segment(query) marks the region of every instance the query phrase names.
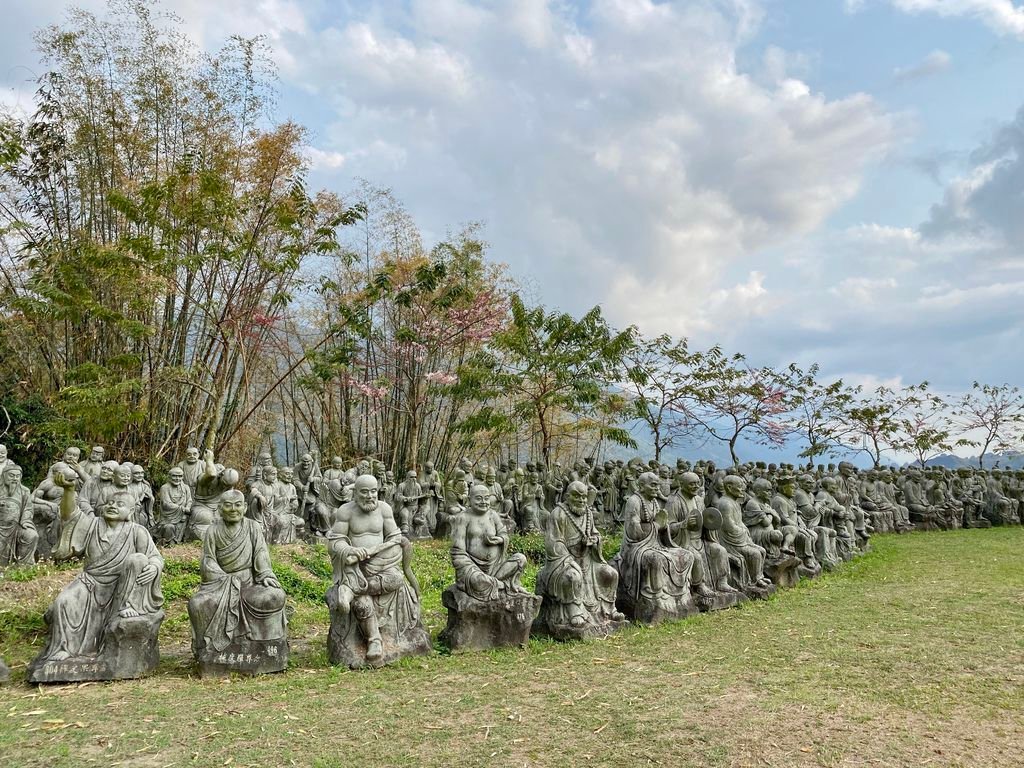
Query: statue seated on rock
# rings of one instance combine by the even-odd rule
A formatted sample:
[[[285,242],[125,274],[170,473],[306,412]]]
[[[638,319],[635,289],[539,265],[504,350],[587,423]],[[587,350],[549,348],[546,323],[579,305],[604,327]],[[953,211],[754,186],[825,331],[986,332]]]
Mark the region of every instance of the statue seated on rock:
[[[815,555],[815,550],[818,534],[809,528],[799,513],[795,499],[796,489],[796,480],[787,470],[777,474],[777,489],[769,502],[779,521],[779,528],[784,534],[784,544],[789,541],[799,560],[798,574],[803,577],[814,578],[821,574],[822,568]]]
[[[521,580],[527,561],[523,553],[508,554],[509,534],[500,515],[493,509],[491,488],[479,483],[470,489],[469,508],[451,519],[451,556],[455,571],[456,582],[442,593],[442,602],[448,610],[448,624],[440,638],[453,650],[465,648],[483,649],[527,643],[532,624],[540,608],[542,598],[522,588]]]
[[[696,558],[692,552],[676,545],[671,536],[668,517],[661,505],[660,495],[664,489],[661,477],[653,472],[644,472],[638,479],[639,492],[626,500],[624,511],[624,529],[621,549],[612,562],[618,571],[617,605],[626,616],[641,623],[653,624],[668,620],[685,618],[698,612],[691,593],[691,580]],[[694,587],[701,597],[710,599],[713,595],[701,579]]]
[[[158,632],[164,616],[160,578],[164,563],[147,528],[131,520],[135,499],[127,490],[109,497],[97,514],[82,509],[77,502],[76,483],[67,467],[55,471],[54,480],[64,489],[59,508],[62,521],[61,537],[53,557],[58,560],[82,556],[85,569],[61,591],[44,616],[49,628],[48,640],[42,653],[29,665],[27,681],[33,683],[102,680],[139,677],[153,670],[159,661]]]
[[[795,586],[799,581],[799,573],[800,559],[796,556],[795,541],[799,529],[793,526],[783,526],[781,517],[771,504],[773,491],[771,482],[765,478],[756,478],[750,486],[751,493],[743,507],[743,520],[751,535],[752,540],[765,550],[765,573],[776,586],[787,587]]]
[[[0,567],[14,563],[22,565],[30,565],[34,563],[38,536],[33,520],[33,508],[31,492],[22,483],[22,469],[7,459],[0,474]]]
[[[798,514],[808,530],[816,535],[814,542],[814,556],[824,571],[833,571],[841,561],[836,548],[837,535],[835,529],[825,525],[823,513],[815,498],[815,480],[812,474],[803,474],[797,480],[796,488],[792,490],[792,499]]]
[[[545,561],[537,575],[536,592],[544,598],[541,609],[533,628],[535,632],[561,640],[607,636],[624,625],[625,617],[615,606],[619,573],[603,559],[601,547],[601,538],[594,521],[593,511],[588,505],[588,488],[583,482],[573,481],[566,489],[566,500],[557,504],[553,510],[544,516]]]
[[[752,597],[763,598],[774,592],[775,588],[772,581],[764,572],[765,549],[754,542],[743,520],[743,512],[741,504],[746,494],[746,481],[741,477],[733,473],[722,478],[722,491],[715,503],[715,507],[721,516],[721,526],[718,531],[720,542],[733,557],[730,562],[735,566],[734,578],[748,596]]]
[[[412,546],[399,529],[390,506],[378,499],[378,480],[371,475],[361,475],[354,484],[354,499],[335,510],[332,527],[327,538],[334,574],[334,584],[328,591],[326,599],[331,613],[331,626],[328,642],[328,654],[330,662],[355,668],[367,665],[378,666],[408,655],[429,653],[432,647],[430,639],[421,622],[418,583],[411,569]]]
[[[848,561],[857,553],[857,549],[849,516],[846,508],[836,500],[834,494],[838,489],[838,483],[834,477],[826,476],[821,479],[815,498],[815,505],[821,515],[822,525],[830,528],[836,532],[835,541],[836,553],[843,561]]]
[[[246,517],[246,500],[239,490],[229,490],[220,497],[218,518],[209,527],[204,535],[200,572],[203,582],[187,604],[192,628],[192,649],[202,674],[222,674],[234,671],[253,674],[282,671],[287,667],[288,649],[285,609],[286,597],[272,569],[268,546],[260,522]],[[268,468],[264,467],[259,482],[265,481]]]
[[[706,585],[706,590],[697,590],[696,603],[700,610],[719,610],[733,606],[745,600],[746,596],[730,584],[730,555],[720,543],[705,536],[705,521],[710,517],[715,517],[714,528],[720,524],[720,516],[716,510],[706,510],[704,506],[703,481],[696,473],[686,471],[677,477],[676,486],[665,507],[671,537],[676,544],[692,552],[695,557],[691,578],[691,585]]]

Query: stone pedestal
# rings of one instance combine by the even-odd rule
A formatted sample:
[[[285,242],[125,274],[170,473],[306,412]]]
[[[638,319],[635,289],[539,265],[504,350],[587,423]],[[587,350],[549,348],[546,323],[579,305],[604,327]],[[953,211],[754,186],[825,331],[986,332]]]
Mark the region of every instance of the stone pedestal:
[[[803,560],[797,568],[797,572],[800,578],[814,579],[820,576],[822,572],[822,565],[816,561]]]
[[[433,649],[430,638],[421,622],[418,600],[410,587],[406,586],[397,592],[373,598],[383,647],[381,659],[370,661],[366,659],[367,643],[352,612],[342,612],[338,607],[337,584],[328,589],[325,599],[331,615],[331,624],[327,642],[329,663],[336,665],[344,665],[354,669],[370,666],[378,667],[391,663],[405,656],[429,654]]]
[[[800,576],[798,569],[802,563],[796,556],[788,555],[783,555],[778,558],[765,561],[764,568],[765,575],[778,587],[787,588],[796,586],[799,582]]]
[[[68,658],[61,660],[50,660],[42,656],[38,657],[28,666],[26,681],[31,684],[115,680],[141,677],[155,670],[159,662],[158,633],[165,614],[162,610],[156,613],[132,618],[115,618],[105,630],[100,652],[93,656]]]
[[[546,604],[548,599],[544,597],[544,602],[531,630],[534,635],[551,638],[559,641],[582,640],[607,637],[617,631],[628,623],[625,618],[618,621],[609,618],[597,617],[580,627],[575,627],[570,624],[560,623],[550,621]]]
[[[281,672],[287,669],[289,654],[289,645],[286,637],[281,639],[263,641],[238,639],[219,652],[209,647],[201,651],[195,657],[201,677],[229,675],[233,673],[252,675]]]
[[[638,623],[649,625],[653,625],[666,621],[681,620],[697,614],[699,611],[691,595],[675,596],[664,595],[660,600],[641,598],[635,600],[630,596],[620,592],[617,601],[618,608],[624,613],[626,617]]]
[[[539,595],[524,592],[516,593],[503,593],[497,600],[483,601],[475,599],[453,585],[447,588],[442,595],[442,602],[448,611],[448,622],[440,637],[441,642],[453,650],[481,650],[509,646],[525,646],[528,641],[532,625],[540,610],[542,599]]]
[[[712,596],[706,596],[694,595],[694,603],[700,612],[709,612],[727,609],[735,606],[746,601],[747,597],[744,593],[739,591],[731,592],[724,592],[716,590]]]
[[[749,599],[766,599],[772,595],[777,591],[777,587],[773,584],[771,585],[763,586],[752,584],[748,584],[743,587],[743,591]]]

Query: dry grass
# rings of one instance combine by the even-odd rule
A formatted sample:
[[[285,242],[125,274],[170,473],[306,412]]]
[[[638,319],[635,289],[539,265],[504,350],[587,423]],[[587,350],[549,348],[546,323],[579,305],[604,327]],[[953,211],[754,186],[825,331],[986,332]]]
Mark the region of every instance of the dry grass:
[[[349,672],[324,666],[325,611],[298,600],[292,626],[298,649],[289,673],[257,679],[200,680],[189,677],[186,626],[174,628],[160,640],[168,657],[157,674],[146,680],[33,690],[17,684],[3,689],[5,713],[0,718],[0,754],[10,766],[314,765],[543,766],[585,762],[595,765],[748,766],[1020,766],[1024,749],[1024,573],[1019,566],[1024,529],[997,529],[880,537],[873,553],[824,578],[783,593],[770,601],[653,629],[634,627],[607,641],[564,645],[535,641],[526,649],[416,659],[379,671]],[[0,584],[1,615],[23,617],[0,624],[0,650],[14,663],[16,679],[39,643],[19,629],[72,573],[43,571],[30,581]],[[436,631],[441,617],[433,595],[447,576],[443,547],[433,543],[418,552],[429,622]],[[275,561],[315,585],[319,566],[302,547],[275,552]],[[169,580],[189,578],[187,568]],[[189,551],[173,555],[188,563]]]

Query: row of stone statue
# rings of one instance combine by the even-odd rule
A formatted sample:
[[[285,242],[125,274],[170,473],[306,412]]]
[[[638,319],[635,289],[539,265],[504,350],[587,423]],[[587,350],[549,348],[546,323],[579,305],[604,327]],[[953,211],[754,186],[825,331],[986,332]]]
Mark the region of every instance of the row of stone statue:
[[[441,639],[454,649],[523,644],[531,632],[563,639],[608,635],[629,619],[649,624],[733,605],[815,576],[866,549],[872,529],[898,530],[955,519],[981,520],[978,510],[997,507],[1004,523],[1016,518],[1018,501],[989,489],[1007,478],[982,473],[906,472],[899,490],[887,471],[862,473],[844,462],[835,475],[794,474],[790,468],[752,465],[727,472],[705,465],[675,473],[634,461],[620,467],[626,493],[621,507],[622,547],[609,564],[602,555],[596,472],[577,466],[560,482],[545,478],[557,491],[552,506],[537,502],[535,524],[544,533],[545,557],[533,595],[520,586],[526,557],[509,553],[509,507],[490,484],[477,482],[461,465],[446,486],[445,515],[457,581],[442,596],[450,619]],[[85,570],[63,590],[45,615],[49,628],[47,646],[28,670],[30,683],[139,676],[152,669],[159,659],[157,636],[163,616],[160,580],[163,563],[123,464],[108,481],[87,472],[67,454],[47,473],[60,526],[54,558],[83,557]],[[331,506],[325,532],[335,578],[326,596],[332,619],[328,645],[331,662],[355,666],[384,664],[405,654],[430,652],[431,643],[421,621],[409,534],[417,513],[403,494],[403,513],[396,516],[368,462],[362,464],[318,487],[349,500]],[[248,496],[237,488],[239,472],[216,465],[207,453],[207,472],[196,482],[211,513],[203,529],[202,584],[189,603],[195,654],[203,673],[277,671],[287,665],[285,594],[270,568],[267,521],[258,516],[261,485],[276,482],[270,465],[257,465],[247,478]],[[5,458],[3,499],[21,498],[20,530],[32,525],[23,513],[29,489],[20,486],[20,469]]]

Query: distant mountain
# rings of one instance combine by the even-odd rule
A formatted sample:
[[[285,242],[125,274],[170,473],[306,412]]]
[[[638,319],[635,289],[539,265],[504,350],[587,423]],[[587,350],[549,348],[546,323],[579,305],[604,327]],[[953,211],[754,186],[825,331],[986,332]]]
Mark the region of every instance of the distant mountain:
[[[983,458],[983,466],[987,469],[994,468],[1016,470],[1024,469],[1024,454],[1017,452],[1008,452],[1004,453],[986,453]],[[963,467],[978,468],[978,457],[962,457],[949,454],[943,454],[926,462],[926,466],[935,466],[953,469]]]

